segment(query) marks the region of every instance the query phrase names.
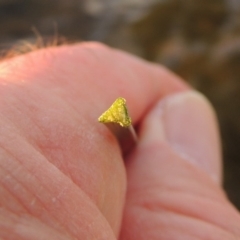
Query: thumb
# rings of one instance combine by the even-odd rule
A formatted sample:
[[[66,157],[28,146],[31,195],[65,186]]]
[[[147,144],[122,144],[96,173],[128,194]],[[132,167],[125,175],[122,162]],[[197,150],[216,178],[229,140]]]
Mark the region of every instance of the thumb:
[[[127,197],[120,239],[166,239],[170,240],[181,239],[210,239],[225,240],[240,236],[240,216],[233,206],[227,200],[220,186],[221,180],[221,159],[219,137],[215,115],[207,100],[197,92],[191,91],[170,96],[160,101],[146,117],[142,124],[140,131],[140,141],[136,150],[129,158],[127,163],[128,185]]]

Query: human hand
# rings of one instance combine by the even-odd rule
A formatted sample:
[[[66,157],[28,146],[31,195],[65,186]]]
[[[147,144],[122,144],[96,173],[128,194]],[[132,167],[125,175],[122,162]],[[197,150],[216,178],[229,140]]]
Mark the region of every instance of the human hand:
[[[82,239],[162,239],[166,240],[183,239],[238,239],[240,235],[240,215],[229,202],[221,188],[221,171],[219,138],[214,115],[210,106],[203,97],[192,91],[177,77],[165,69],[95,43],[86,43],[81,45],[56,47],[41,50],[0,62],[0,239],[14,239],[32,240],[49,239],[53,240]],[[123,161],[117,141],[104,125],[99,124],[96,119],[109,104],[119,96],[125,97],[134,123],[140,123],[139,132],[139,142],[134,152]]]

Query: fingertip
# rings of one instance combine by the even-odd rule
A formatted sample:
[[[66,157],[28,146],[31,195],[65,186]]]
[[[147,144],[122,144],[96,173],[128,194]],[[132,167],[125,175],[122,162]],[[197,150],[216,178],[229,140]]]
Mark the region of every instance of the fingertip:
[[[172,95],[162,100],[157,104],[146,118],[146,119],[143,123],[141,138],[141,144],[150,144],[154,142],[163,142],[169,146],[183,159],[198,167],[208,174],[214,181],[221,183],[222,174],[221,163],[221,159],[220,140],[217,121],[213,108],[205,97],[201,94],[194,91],[187,91],[185,92]]]

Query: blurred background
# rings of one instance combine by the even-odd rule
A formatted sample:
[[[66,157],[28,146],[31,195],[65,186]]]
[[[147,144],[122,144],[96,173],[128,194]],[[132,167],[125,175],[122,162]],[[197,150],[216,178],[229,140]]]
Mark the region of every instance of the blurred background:
[[[224,186],[231,201],[240,209],[240,0],[0,0],[0,50],[3,54],[7,49],[17,46],[23,42],[32,42],[37,41],[39,45],[44,45],[39,36],[46,40],[59,38],[59,42],[65,39],[72,41],[93,40],[100,41],[112,46],[132,53],[153,62],[161,63],[175,72],[208,97],[216,109],[219,119],[223,145],[224,165]]]

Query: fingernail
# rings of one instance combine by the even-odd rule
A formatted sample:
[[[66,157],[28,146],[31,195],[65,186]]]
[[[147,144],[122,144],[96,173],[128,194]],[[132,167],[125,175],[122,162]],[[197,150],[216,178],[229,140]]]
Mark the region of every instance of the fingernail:
[[[163,141],[170,145],[171,148],[184,159],[201,168],[211,176],[215,181],[220,182],[221,176],[221,155],[219,139],[218,127],[214,111],[207,99],[201,94],[195,91],[190,91],[186,92],[180,93],[168,97],[160,101],[152,110],[146,118],[143,129],[142,141],[146,142],[157,141]]]

